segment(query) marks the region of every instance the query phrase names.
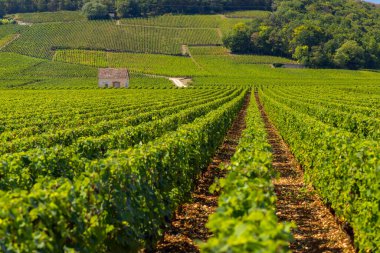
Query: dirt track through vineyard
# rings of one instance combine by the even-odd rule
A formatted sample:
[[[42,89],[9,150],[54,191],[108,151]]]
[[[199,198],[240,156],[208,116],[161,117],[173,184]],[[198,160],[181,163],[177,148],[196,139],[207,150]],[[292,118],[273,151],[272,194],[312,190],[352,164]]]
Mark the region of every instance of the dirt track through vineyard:
[[[250,101],[250,93],[245,98],[244,104],[222,144],[217,151],[212,161],[206,170],[202,174],[198,181],[192,196],[192,202],[184,204],[177,210],[174,219],[172,220],[170,229],[165,233],[164,238],[158,245],[156,252],[171,252],[175,253],[182,252],[199,252],[196,242],[197,240],[206,241],[211,235],[206,226],[207,221],[210,214],[214,213],[217,207],[218,193],[211,194],[209,191],[210,186],[214,183],[215,178],[225,177],[225,172],[218,167],[222,164],[229,164],[231,158],[234,154],[243,130],[246,128],[245,121],[246,111]]]
[[[294,240],[290,245],[291,252],[351,252],[355,252],[349,237],[340,227],[332,214],[315,193],[312,188],[305,185],[303,172],[300,165],[296,161],[289,148],[282,139],[274,125],[270,121],[260,101],[258,94],[256,94],[256,101],[258,105],[268,133],[268,139],[273,151],[273,168],[280,173],[280,177],[273,182],[277,196],[277,215],[281,221],[292,221],[297,224],[297,228],[293,230]]]

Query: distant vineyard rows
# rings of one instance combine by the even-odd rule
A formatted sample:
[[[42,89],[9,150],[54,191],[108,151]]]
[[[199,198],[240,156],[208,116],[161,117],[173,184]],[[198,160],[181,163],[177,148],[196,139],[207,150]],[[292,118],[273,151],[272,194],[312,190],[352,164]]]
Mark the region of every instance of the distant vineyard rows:
[[[2,50],[41,58],[51,59],[56,49],[84,49],[123,52],[158,53],[162,54],[181,55],[182,51],[181,46],[185,44],[195,45],[199,44],[212,45],[220,45],[222,42],[217,30],[213,28],[207,29],[200,29],[186,28],[182,29],[141,26],[126,26],[122,25],[118,26],[115,22],[107,21],[96,21],[86,22],[56,23],[35,24],[22,30],[20,38]],[[9,34],[13,31],[1,31],[3,27],[0,27],[0,33]]]

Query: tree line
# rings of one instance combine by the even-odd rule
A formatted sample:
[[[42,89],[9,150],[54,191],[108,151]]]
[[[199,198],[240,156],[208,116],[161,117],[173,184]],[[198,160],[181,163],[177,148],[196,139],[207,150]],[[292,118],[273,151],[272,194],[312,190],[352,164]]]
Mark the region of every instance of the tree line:
[[[158,15],[166,13],[210,13],[230,10],[259,9],[267,10],[271,8],[271,0],[0,0],[0,17],[5,14],[29,12],[59,11],[62,10],[79,10],[85,6],[83,5],[93,6],[93,9],[100,8],[105,8],[109,12],[117,12],[121,17],[138,16]]]
[[[373,5],[365,2],[353,0],[275,0],[273,6],[274,12],[266,18],[257,19],[247,24],[239,23],[230,34],[224,38],[225,45],[235,53],[245,53],[268,54],[272,55],[290,57],[305,65],[313,67],[337,67],[354,69],[363,68],[380,68],[380,11]]]

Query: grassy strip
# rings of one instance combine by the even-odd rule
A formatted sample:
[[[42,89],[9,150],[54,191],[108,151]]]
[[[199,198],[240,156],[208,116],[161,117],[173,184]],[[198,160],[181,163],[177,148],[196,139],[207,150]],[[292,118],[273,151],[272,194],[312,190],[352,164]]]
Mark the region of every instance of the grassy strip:
[[[231,161],[231,164],[228,168],[229,172],[226,178],[220,180],[219,184],[223,192],[219,199],[219,206],[216,212],[210,218],[208,226],[215,236],[200,246],[203,252],[288,252],[288,244],[292,237],[290,232],[291,224],[279,223],[275,211],[275,205],[276,199],[274,190],[271,182],[273,175],[271,168],[272,159],[270,146],[267,142],[267,134],[256,103],[252,102],[256,99],[252,95],[252,101],[248,109],[247,120],[247,129],[244,131],[236,152]]]

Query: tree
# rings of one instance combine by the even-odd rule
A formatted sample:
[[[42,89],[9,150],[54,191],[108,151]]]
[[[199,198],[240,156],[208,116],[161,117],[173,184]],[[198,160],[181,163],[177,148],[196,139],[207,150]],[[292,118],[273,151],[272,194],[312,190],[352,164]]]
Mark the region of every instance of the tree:
[[[90,20],[101,19],[107,19],[108,17],[108,10],[107,6],[103,4],[98,1],[89,1],[91,2],[87,2],[82,8],[82,11],[85,16]]]
[[[346,42],[336,51],[336,53],[334,57],[334,62],[338,67],[342,67],[342,68],[346,67],[350,69],[357,69],[363,66],[365,62],[364,57],[365,50],[355,41],[350,40]]]
[[[131,17],[137,17],[141,16],[141,8],[139,2],[136,0],[122,0],[117,2],[117,12],[118,16],[126,18]]]
[[[263,54],[267,54],[271,53],[272,45],[268,45],[270,34],[271,29],[267,26],[261,25],[254,30],[258,30],[252,34],[251,37],[251,41],[253,48],[254,49],[252,49],[254,53]]]
[[[5,6],[3,2],[3,1],[0,0],[0,18],[4,18],[2,17],[6,14],[5,10]]]
[[[252,53],[267,54],[287,57],[292,56],[300,62],[309,66],[318,67],[340,67],[357,68],[361,67],[380,68],[380,13],[373,7],[361,1],[329,0],[273,0],[273,6],[274,12],[261,20],[252,22],[248,25],[251,32],[251,43],[246,43],[246,48],[242,43],[244,39],[244,33],[235,32],[226,37],[225,44],[233,50],[243,53]],[[346,48],[353,45],[354,53],[350,53]],[[356,44],[349,43],[343,46],[346,41],[356,41]],[[245,48],[245,52],[241,51]]]
[[[323,33],[321,28],[313,25],[300,25],[294,29],[292,38],[290,42],[290,45],[294,51],[298,46],[302,46],[305,45],[309,47],[315,46],[320,44],[324,39],[324,33]]]
[[[368,34],[362,39],[362,43],[366,52],[365,55],[366,63],[367,67],[371,68],[375,68],[380,65],[380,43],[379,43],[377,38],[380,38],[379,34],[376,36]]]
[[[37,0],[35,4],[36,4],[36,9],[41,12],[46,11],[47,11],[47,1],[43,0]]]
[[[248,25],[243,23],[239,23],[234,26],[233,32],[229,35],[226,36],[223,40],[224,45],[228,48],[234,53],[247,53],[252,52],[251,35],[251,31],[248,26]]]
[[[310,61],[309,48],[307,45],[299,45],[301,46],[297,46],[293,55],[293,58],[297,59],[298,62],[304,65],[309,65]]]

